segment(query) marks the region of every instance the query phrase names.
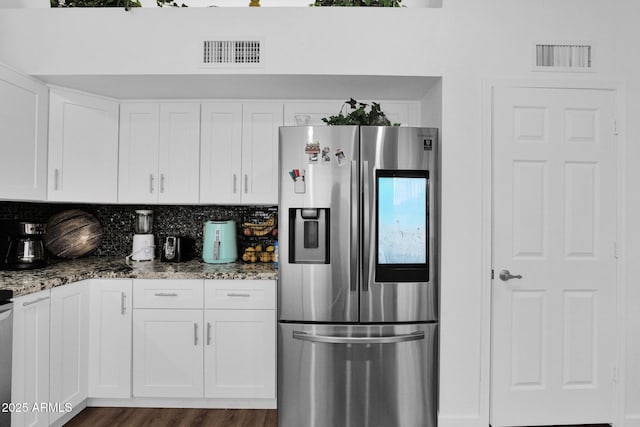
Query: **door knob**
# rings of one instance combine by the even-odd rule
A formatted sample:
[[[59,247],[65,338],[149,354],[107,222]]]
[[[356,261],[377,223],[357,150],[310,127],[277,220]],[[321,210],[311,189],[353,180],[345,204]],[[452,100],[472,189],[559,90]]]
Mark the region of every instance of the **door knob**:
[[[522,275],[513,275],[508,271],[510,270],[501,270],[499,274],[499,278],[503,281],[507,281],[511,279],[521,279],[522,277]]]

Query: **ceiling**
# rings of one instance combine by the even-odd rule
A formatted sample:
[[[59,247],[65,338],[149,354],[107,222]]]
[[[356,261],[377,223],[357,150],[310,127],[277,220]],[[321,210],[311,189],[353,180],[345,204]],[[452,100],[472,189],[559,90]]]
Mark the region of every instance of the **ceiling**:
[[[357,99],[412,100],[422,100],[431,87],[439,81],[441,77],[413,76],[372,76],[342,75],[265,75],[251,74],[235,75],[216,74],[214,75],[37,75],[36,77],[50,84],[120,99],[347,99],[351,97]]]

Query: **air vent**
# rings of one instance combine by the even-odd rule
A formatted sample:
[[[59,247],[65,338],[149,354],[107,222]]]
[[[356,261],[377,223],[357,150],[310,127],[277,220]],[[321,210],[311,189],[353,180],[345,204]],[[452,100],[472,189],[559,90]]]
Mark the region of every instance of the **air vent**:
[[[537,43],[535,46],[535,64],[534,68],[539,71],[592,71],[592,60],[593,48],[592,44],[582,43],[575,44],[565,43]]]
[[[210,66],[226,66],[230,65],[235,66],[252,66],[261,65],[262,61],[262,42],[259,40],[212,40],[203,42],[203,64]]]

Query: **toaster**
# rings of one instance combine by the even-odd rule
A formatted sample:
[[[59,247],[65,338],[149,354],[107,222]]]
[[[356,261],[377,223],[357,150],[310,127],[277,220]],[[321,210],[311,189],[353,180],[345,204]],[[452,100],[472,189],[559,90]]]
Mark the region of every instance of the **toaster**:
[[[161,262],[182,262],[190,260],[189,239],[183,237],[171,236],[167,236],[161,248],[161,256],[160,258]]]

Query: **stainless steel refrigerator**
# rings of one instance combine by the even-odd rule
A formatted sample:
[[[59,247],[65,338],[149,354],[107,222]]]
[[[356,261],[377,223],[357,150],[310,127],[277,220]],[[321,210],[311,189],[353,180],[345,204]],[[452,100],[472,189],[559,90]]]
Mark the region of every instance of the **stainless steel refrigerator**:
[[[280,427],[436,427],[437,400],[438,296],[438,155],[437,128],[332,126],[280,127],[279,273],[278,286],[278,418]]]

